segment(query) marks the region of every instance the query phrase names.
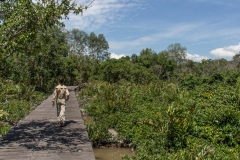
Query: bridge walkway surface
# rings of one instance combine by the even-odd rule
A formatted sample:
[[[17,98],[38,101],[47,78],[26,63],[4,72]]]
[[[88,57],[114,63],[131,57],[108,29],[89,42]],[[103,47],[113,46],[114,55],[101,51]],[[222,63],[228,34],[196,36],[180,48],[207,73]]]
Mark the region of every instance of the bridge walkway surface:
[[[0,160],[57,160],[61,159],[74,160],[95,160],[95,158],[91,144],[89,140],[87,131],[85,126],[80,112],[78,102],[75,93],[75,86],[69,86],[70,98],[66,105],[66,117],[65,126],[61,127],[57,124],[56,107],[52,107],[52,96],[50,96],[45,100],[38,106],[27,116],[23,119],[9,131],[9,133],[4,136],[0,139]]]

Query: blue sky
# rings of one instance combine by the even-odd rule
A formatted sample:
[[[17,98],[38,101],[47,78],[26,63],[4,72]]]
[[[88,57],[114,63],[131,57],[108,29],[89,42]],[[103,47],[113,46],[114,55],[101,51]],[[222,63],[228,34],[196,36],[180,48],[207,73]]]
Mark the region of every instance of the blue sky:
[[[149,48],[158,53],[166,49],[170,44],[179,43],[183,46],[187,47],[187,57],[195,61],[199,61],[202,59],[215,59],[224,58],[229,60],[240,51],[240,0],[96,0],[92,3],[92,7],[85,11],[84,10],[83,16],[79,15],[69,15],[70,20],[65,21],[66,27],[68,29],[76,28],[87,32],[88,33],[93,32],[97,34],[104,34],[110,46],[109,50],[115,58],[122,56],[130,56],[135,53],[138,56],[142,49]],[[79,4],[87,5],[92,0],[77,0]]]

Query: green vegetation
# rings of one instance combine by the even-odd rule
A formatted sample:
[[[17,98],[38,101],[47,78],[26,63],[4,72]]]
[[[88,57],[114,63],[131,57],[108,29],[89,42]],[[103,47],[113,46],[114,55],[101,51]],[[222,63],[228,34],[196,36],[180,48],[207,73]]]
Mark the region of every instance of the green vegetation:
[[[65,0],[58,3],[53,0],[46,0],[35,3],[30,0],[21,0],[17,1],[3,0],[0,4],[0,12],[2,19],[0,26],[0,96],[0,135],[6,134],[12,126],[25,116],[50,93],[57,82],[58,77],[63,76],[67,85],[80,85],[79,97],[84,103],[83,107],[92,118],[87,124],[89,136],[95,147],[109,141],[108,129],[113,127],[118,133],[119,139],[136,145],[137,157],[132,158],[124,157],[126,159],[142,160],[167,159],[239,159],[240,143],[240,63],[240,54],[236,54],[232,60],[220,59],[213,60],[209,59],[195,62],[186,58],[186,48],[179,43],[171,44],[164,50],[157,53],[149,48],[143,49],[140,53],[118,59],[110,59],[109,46],[103,34],[88,33],[75,29],[69,31],[65,30],[64,25],[60,20],[66,17],[72,10],[77,14],[81,12],[83,8],[79,8],[72,0]]]
[[[210,60],[204,60],[200,62],[194,62],[185,58],[185,50],[187,49],[179,44],[172,44],[167,50],[156,53],[149,48],[143,49],[139,56],[133,53],[132,57],[124,57],[120,59],[109,59],[99,64],[101,69],[98,73],[98,78],[90,77],[89,83],[85,83],[79,94],[80,99],[85,100],[83,107],[93,119],[87,122],[87,127],[90,139],[95,147],[109,143],[109,136],[108,129],[112,128],[118,132],[119,139],[129,144],[136,144],[136,151],[137,157],[133,158],[124,157],[124,159],[146,160],[159,159],[239,159],[240,141],[240,111],[239,104],[240,82],[237,55],[230,62],[224,59]],[[175,49],[168,49],[175,45]],[[175,59],[172,57],[179,57]]]
[[[239,93],[235,86],[230,86],[225,82],[215,82],[211,84],[202,83],[195,86],[195,89],[187,89],[176,84],[163,82],[136,85],[132,83],[125,83],[111,84],[104,82],[89,83],[80,93],[81,98],[92,97],[86,108],[88,112],[96,120],[88,122],[88,127],[89,135],[94,144],[99,143],[103,143],[108,140],[107,128],[114,128],[119,134],[119,139],[127,140],[137,144],[136,152],[138,156],[132,159],[223,159],[239,159],[240,131],[239,99],[235,92]]]
[[[8,132],[12,125],[14,125],[20,120],[28,114],[34,106],[36,106],[42,101],[46,98],[46,94],[41,92],[36,91],[34,90],[36,89],[31,86],[27,86],[19,83],[19,84],[12,82],[14,81],[8,80],[4,80],[0,79],[0,89],[1,87],[0,98],[0,135],[5,134]]]

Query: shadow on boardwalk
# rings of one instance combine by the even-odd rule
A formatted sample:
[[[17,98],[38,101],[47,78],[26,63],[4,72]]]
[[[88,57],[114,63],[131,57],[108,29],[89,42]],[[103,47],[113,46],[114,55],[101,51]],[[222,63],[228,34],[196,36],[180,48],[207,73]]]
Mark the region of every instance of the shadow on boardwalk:
[[[59,125],[55,123],[39,122],[34,122],[21,124],[15,127],[15,129],[11,131],[5,136],[3,138],[0,145],[2,147],[6,146],[11,147],[23,147],[33,151],[44,150],[51,150],[55,152],[60,152],[68,150],[70,152],[77,152],[81,151],[78,146],[85,143],[89,142],[88,138],[85,133],[84,135],[85,129],[79,128],[74,128],[72,127],[78,123],[74,121],[66,121],[65,126],[63,127],[59,127]]]

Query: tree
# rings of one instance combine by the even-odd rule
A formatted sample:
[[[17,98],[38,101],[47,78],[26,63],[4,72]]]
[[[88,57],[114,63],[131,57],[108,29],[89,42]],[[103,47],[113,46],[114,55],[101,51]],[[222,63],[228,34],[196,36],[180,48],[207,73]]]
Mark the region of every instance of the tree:
[[[138,56],[136,54],[132,54],[131,59],[131,60],[133,63],[137,63],[138,61]]]
[[[41,50],[43,46],[39,45],[37,39],[39,32],[44,32],[48,27],[57,26],[65,26],[60,20],[67,17],[70,12],[77,14],[81,13],[85,9],[91,6],[89,5],[85,7],[81,6],[78,7],[74,0],[61,0],[57,1],[53,0],[37,0],[35,3],[31,0],[20,0],[16,1],[10,0],[6,0],[0,4],[0,12],[3,17],[3,21],[0,27],[0,58],[1,62],[5,61],[9,57],[15,54],[25,53],[28,52],[28,55],[33,55],[38,54]],[[26,51],[26,44],[36,46],[35,49],[38,48],[38,50],[30,51]],[[0,70],[3,70],[4,63],[1,63]]]
[[[134,64],[129,60],[125,57],[121,57],[120,59],[109,59],[101,64],[102,74],[103,80],[104,80],[111,83],[115,83],[122,80],[130,82],[134,82],[135,78],[134,77],[134,73],[132,73],[136,71],[136,69],[134,69]],[[140,78],[139,76],[138,78]]]
[[[88,34],[84,31],[83,31],[76,29],[72,29],[68,34],[68,42],[70,45],[70,53],[72,54],[76,54],[81,56],[86,55],[88,50],[87,46],[88,42]]]
[[[240,68],[240,51],[239,53],[233,56],[233,59],[234,69],[237,70]]]
[[[159,67],[157,68],[162,70],[161,76],[158,78],[170,80],[171,78],[174,74],[174,72],[177,67],[177,65],[175,61],[171,59],[170,59],[166,56],[168,53],[169,52],[165,50],[161,52],[158,55],[158,65],[160,65],[163,67],[161,68]]]
[[[181,63],[185,62],[186,58],[186,52],[184,52],[188,49],[185,47],[184,47],[179,43],[173,43],[175,44],[171,44],[167,47],[167,51],[168,51],[166,55],[165,56],[169,59],[173,60],[174,61],[178,64],[183,64]]]
[[[70,54],[76,54],[81,56],[85,56],[85,55],[89,56],[94,59],[96,59],[100,61],[104,61],[108,59],[110,57],[110,53],[106,50],[110,49],[108,43],[103,34],[99,34],[98,36],[93,32],[89,33],[91,34],[89,36],[86,32],[76,29],[74,29],[69,32],[68,33],[68,41],[70,45]]]
[[[29,85],[34,86],[38,89],[43,90],[47,90],[53,87],[53,83],[57,83],[57,77],[66,75],[64,74],[65,69],[63,63],[68,53],[69,47],[66,38],[66,34],[60,30],[62,29],[58,27],[48,27],[46,31],[42,32],[37,35],[37,41],[40,42],[35,45],[26,44],[25,49],[25,53],[21,53],[15,54],[8,58],[6,60],[4,64],[4,70],[2,70],[3,77],[13,80],[18,83],[24,83],[25,85]],[[40,51],[38,45],[42,46]],[[31,52],[36,52],[33,56]]]
[[[187,61],[183,64],[182,69],[183,75],[185,78],[185,75],[192,74],[199,75],[200,77],[201,73],[200,63],[192,61],[193,60],[185,60]]]
[[[147,69],[147,68],[140,65],[141,64],[136,64],[132,63],[130,59],[126,57],[123,57],[119,59],[109,59],[101,63],[101,73],[102,80],[106,81],[110,83],[115,83],[121,81],[128,82],[132,82],[138,84],[142,84],[151,82],[152,80],[156,80],[157,78],[153,73],[151,69]]]
[[[149,48],[145,48],[147,49],[143,49],[140,53],[140,55],[138,59],[138,62],[142,65],[147,68],[149,68],[154,65],[156,64],[157,56],[156,52]]]
[[[90,57],[95,58],[101,61],[103,61],[109,58],[110,57],[110,53],[107,51],[109,48],[108,42],[106,40],[103,34],[99,34],[97,37],[94,32],[91,32],[88,39],[88,50],[89,56],[92,56]]]

